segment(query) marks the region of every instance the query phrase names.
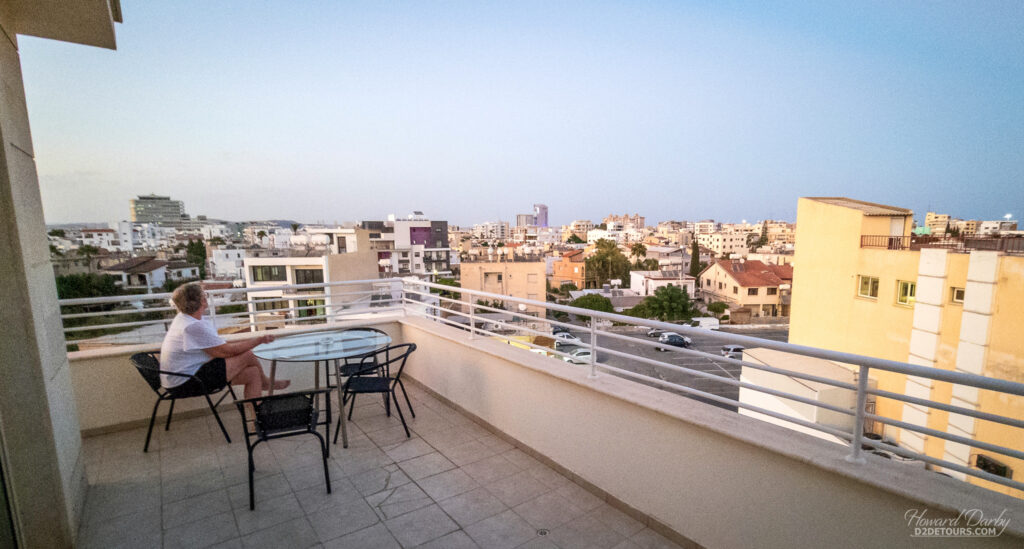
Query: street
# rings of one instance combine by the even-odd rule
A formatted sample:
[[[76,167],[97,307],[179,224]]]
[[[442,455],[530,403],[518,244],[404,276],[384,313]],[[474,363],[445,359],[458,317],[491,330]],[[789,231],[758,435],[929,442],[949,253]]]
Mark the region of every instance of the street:
[[[602,330],[630,337],[632,341],[606,336],[598,336],[600,347],[676,365],[730,379],[739,380],[741,366],[720,359],[723,342],[719,339],[691,333],[686,335],[694,341],[691,349],[707,353],[713,356],[694,356],[672,346],[665,352],[658,351],[650,344],[657,343],[657,338],[646,337],[647,328],[629,327],[613,327]],[[682,372],[601,351],[597,356],[600,363],[637,373],[646,377],[685,386],[736,401],[739,395],[739,388],[713,379]],[[778,341],[788,341],[788,328],[773,327],[757,328],[740,328],[730,327],[727,332]],[[737,410],[736,406],[710,400],[648,381],[646,384],[733,411]],[[589,330],[581,328],[571,331],[585,343],[589,342]],[[558,349],[567,352],[575,347],[566,345]],[[629,378],[642,383],[641,379]]]

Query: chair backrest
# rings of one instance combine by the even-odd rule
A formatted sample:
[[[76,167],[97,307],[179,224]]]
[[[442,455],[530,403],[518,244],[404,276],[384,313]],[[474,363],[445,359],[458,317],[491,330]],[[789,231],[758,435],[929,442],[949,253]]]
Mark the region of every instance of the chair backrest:
[[[416,343],[404,343],[406,344],[392,345],[365,356],[362,359],[364,366],[369,367],[376,363],[376,368],[380,368],[384,377],[389,377],[393,380],[398,380],[405,366],[408,356],[417,349]]]
[[[318,415],[317,396],[324,393],[330,389],[300,391],[236,401],[247,431],[249,426],[245,404],[251,402],[255,415],[253,423],[254,433],[261,438],[271,435],[286,433],[292,431],[301,432],[315,429]]]
[[[146,352],[144,353],[137,353],[131,356],[130,360],[141,375],[154,391],[158,391],[161,389],[160,368],[158,353],[152,352]]]

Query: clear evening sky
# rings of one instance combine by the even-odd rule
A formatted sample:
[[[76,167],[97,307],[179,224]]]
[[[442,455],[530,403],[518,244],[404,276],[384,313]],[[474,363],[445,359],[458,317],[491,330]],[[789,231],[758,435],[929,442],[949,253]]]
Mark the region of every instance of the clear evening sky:
[[[655,220],[714,218],[719,220],[794,219],[799,196],[840,195],[911,208],[922,217],[927,208],[965,218],[996,219],[1007,213],[1024,219],[1024,2],[620,2],[236,2],[122,0],[125,23],[117,25],[117,52],[19,36],[25,84],[47,223],[126,219],[130,197],[153,192],[185,201],[187,212],[231,220],[289,218],[305,222],[374,219],[417,211],[458,224],[511,219],[537,202],[549,204],[552,225],[628,211]]]

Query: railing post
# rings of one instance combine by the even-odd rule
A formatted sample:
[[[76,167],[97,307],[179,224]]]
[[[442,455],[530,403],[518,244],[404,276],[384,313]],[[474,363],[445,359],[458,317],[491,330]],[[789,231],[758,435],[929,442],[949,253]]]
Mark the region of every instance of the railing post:
[[[475,338],[475,308],[472,302],[472,296],[470,296],[469,306],[470,312],[469,316],[470,326],[470,332],[469,339],[472,340]]]
[[[861,364],[858,376],[858,389],[856,401],[855,418],[853,437],[851,444],[851,453],[844,459],[851,463],[861,464],[865,463],[865,459],[862,454],[862,446],[866,407],[869,366]]]
[[[590,345],[591,349],[590,362],[590,371],[588,378],[593,379],[597,378],[596,366],[597,350],[596,344],[597,342],[597,319],[591,316],[590,321]]]

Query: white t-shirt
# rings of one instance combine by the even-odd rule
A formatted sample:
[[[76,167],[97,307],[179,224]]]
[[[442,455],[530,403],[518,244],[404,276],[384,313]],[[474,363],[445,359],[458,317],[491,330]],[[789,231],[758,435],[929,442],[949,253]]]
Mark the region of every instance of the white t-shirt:
[[[206,320],[198,320],[189,315],[179,313],[172,322],[162,344],[160,356],[161,369],[184,374],[194,374],[205,363],[212,359],[204,350],[227,342],[218,335],[212,323]],[[161,374],[162,387],[171,388],[185,383],[190,378]]]

